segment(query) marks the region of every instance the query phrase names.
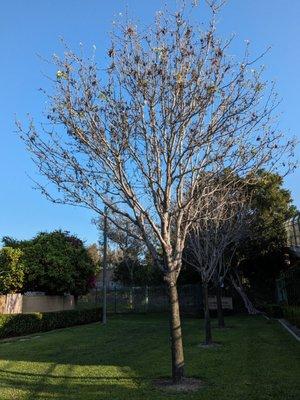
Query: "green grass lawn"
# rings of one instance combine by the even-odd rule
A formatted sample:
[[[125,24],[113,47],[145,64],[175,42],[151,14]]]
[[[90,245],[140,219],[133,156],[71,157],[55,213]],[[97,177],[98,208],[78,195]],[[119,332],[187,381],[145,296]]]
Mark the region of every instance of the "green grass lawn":
[[[0,343],[0,400],[30,399],[111,400],[127,400],[193,399],[201,400],[252,399],[277,400],[300,399],[300,344],[280,326],[278,322],[269,322],[261,317],[227,317],[227,323],[233,328],[223,331],[215,330],[215,340],[223,343],[219,348],[203,349],[197,345],[203,340],[202,332],[203,320],[186,318],[183,322],[186,367],[186,375],[201,378],[205,385],[198,391],[188,394],[166,394],[153,387],[153,379],[170,375],[170,358],[168,334],[168,321],[166,316],[144,315],[111,316],[107,326],[93,324],[36,335],[30,339]]]

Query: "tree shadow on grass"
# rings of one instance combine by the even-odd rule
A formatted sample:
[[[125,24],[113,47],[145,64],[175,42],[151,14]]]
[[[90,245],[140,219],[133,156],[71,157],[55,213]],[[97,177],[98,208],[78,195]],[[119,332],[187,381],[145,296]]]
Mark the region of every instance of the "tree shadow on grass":
[[[26,363],[22,362],[14,363],[12,361],[5,363],[4,368],[0,368],[0,396],[1,400],[15,398],[11,397],[11,393],[15,394],[21,391],[25,396],[16,398],[29,400],[55,398],[60,400],[67,399],[77,400],[110,399],[139,399],[144,390],[148,392],[153,392],[152,378],[148,376],[137,376],[137,372],[132,370],[128,367],[108,366],[99,365],[83,367],[69,364],[41,363],[28,363],[26,370]],[[9,395],[5,398],[6,390]],[[154,398],[160,398],[159,394]]]
[[[5,389],[9,388],[9,393],[19,390],[21,390],[27,394],[20,398],[29,400],[55,398],[60,400],[69,399],[99,400],[106,399],[138,399],[140,391],[149,386],[149,382],[139,378],[140,382],[137,385],[137,378],[131,378],[109,377],[111,378],[98,377],[91,380],[89,377],[82,378],[66,376],[49,376],[48,374],[53,366],[45,371],[45,375],[39,375],[39,378],[36,374],[11,372],[2,375],[0,382],[0,393],[5,393]],[[1,397],[1,399],[6,399],[6,397]]]
[[[157,317],[128,316],[111,319],[106,327],[97,324],[87,325],[44,334],[35,339],[0,344],[0,400],[7,400],[67,400],[108,400],[161,400],[166,398],[183,399],[185,395],[181,393],[166,395],[153,387],[153,379],[171,377],[170,346],[168,335],[168,317]],[[200,378],[207,384],[199,393],[189,393],[186,398],[190,400],[221,398],[225,400],[252,398],[258,399],[273,398],[277,400],[284,398],[297,399],[299,392],[296,386],[297,368],[289,368],[290,360],[294,360],[295,344],[291,341],[281,348],[281,341],[286,334],[280,327],[267,325],[263,319],[232,320],[236,328],[229,332],[217,332],[215,338],[225,343],[218,351],[210,350],[203,351],[197,347],[202,337],[201,321],[189,319],[184,321],[184,333],[185,353],[188,366],[187,375]],[[230,385],[232,393],[227,390]],[[289,395],[291,390],[296,394]]]
[[[159,377],[164,378],[170,377],[170,352],[168,336],[168,317],[161,317],[147,321],[129,316],[111,320],[106,327],[96,324],[70,328],[60,331],[40,335],[40,337],[31,340],[10,342],[0,344],[0,393],[20,390],[26,393],[25,399],[47,399],[51,398],[66,399],[127,399],[139,399],[145,389],[148,393],[153,391],[152,380]],[[158,391],[154,398],[161,398]],[[8,395],[2,399],[12,398]]]

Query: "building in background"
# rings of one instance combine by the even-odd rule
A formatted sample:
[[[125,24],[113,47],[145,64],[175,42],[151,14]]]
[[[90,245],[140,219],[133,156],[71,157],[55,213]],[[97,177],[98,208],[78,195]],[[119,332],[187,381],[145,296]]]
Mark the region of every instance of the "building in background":
[[[288,250],[291,254],[292,257],[300,258],[300,213],[298,213],[298,215],[286,222],[287,240],[287,244]]]

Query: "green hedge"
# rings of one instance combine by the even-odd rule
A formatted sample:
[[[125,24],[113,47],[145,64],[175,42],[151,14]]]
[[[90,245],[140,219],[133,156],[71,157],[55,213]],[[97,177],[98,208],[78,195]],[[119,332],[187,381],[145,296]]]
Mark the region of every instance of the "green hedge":
[[[284,318],[288,321],[293,325],[298,326],[296,327],[300,328],[300,306],[284,306],[283,309],[283,314]]]
[[[4,338],[18,336],[50,330],[95,322],[100,320],[102,312],[100,308],[90,308],[92,309],[77,310],[73,310],[54,312],[23,314],[0,315],[0,338]]]

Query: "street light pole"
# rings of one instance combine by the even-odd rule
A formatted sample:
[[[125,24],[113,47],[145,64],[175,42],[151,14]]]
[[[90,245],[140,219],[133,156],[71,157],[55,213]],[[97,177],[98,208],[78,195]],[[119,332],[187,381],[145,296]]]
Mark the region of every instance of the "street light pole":
[[[102,324],[106,325],[107,319],[107,206],[105,206],[104,209],[103,231],[103,261],[102,265],[103,269],[103,276],[102,274],[103,282],[103,301],[102,308],[103,306],[102,315]]]

